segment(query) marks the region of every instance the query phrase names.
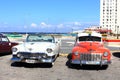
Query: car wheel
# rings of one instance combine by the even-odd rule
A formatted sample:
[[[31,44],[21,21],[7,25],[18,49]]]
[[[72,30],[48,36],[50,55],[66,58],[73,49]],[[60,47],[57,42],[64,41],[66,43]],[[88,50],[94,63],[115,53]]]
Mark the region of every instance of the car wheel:
[[[48,66],[53,67],[54,63],[54,62],[48,64],[50,65]]]
[[[58,53],[57,57],[59,57],[61,55]]]
[[[16,67],[21,65],[21,63],[19,62],[12,62],[11,65],[12,67]]]
[[[104,65],[103,64],[102,69],[106,70],[108,67],[108,65]]]

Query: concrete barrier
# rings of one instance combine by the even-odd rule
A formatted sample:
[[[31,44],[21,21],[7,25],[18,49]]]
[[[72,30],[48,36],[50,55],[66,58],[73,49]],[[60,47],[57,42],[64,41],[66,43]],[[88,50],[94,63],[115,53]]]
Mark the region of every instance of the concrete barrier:
[[[108,39],[107,40],[103,40],[104,44],[107,45],[112,45],[118,47],[120,47],[120,40],[118,39],[114,40],[116,39],[112,40]]]

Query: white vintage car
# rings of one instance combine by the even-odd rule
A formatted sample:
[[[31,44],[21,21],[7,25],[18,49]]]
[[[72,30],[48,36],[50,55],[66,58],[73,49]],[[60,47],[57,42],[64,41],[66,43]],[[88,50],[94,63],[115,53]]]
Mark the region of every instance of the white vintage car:
[[[18,62],[33,63],[50,63],[52,67],[52,64],[53,66],[55,60],[59,54],[60,48],[60,41],[57,40],[59,39],[55,39],[55,37],[51,35],[43,34],[29,34],[26,39],[26,41],[19,45],[13,47],[12,50],[12,56],[11,60],[14,62]]]

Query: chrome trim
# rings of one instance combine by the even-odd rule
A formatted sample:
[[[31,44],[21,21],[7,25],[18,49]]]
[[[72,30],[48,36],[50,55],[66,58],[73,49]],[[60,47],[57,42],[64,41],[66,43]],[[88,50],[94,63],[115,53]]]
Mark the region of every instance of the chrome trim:
[[[80,64],[82,67],[83,63],[84,65],[98,65],[102,66],[103,65],[107,65],[111,63],[111,61],[105,61],[107,60],[103,61],[105,60],[101,61],[94,61],[94,64],[90,64],[87,62],[93,62],[91,61],[85,61],[75,60],[71,60],[71,63],[74,64]],[[87,64],[87,63],[88,63],[89,64]]]
[[[37,59],[46,58],[50,58],[46,55],[48,54],[42,53],[36,53],[24,52],[19,52],[16,54],[20,56],[16,56],[23,59]]]
[[[101,61],[102,59],[102,54],[91,54],[83,53],[81,54],[80,55],[80,61]]]
[[[26,60],[34,60],[35,62],[33,63],[50,63],[54,62],[54,59],[51,58],[47,59],[43,59],[43,58],[38,60],[34,59],[21,59],[16,57],[12,57],[11,60],[11,61],[16,62],[23,62],[27,63]]]
[[[26,53],[26,51],[23,55],[23,53],[18,53],[22,56],[18,57],[17,55],[13,55],[11,59],[11,61],[16,62],[22,62],[29,63],[27,62],[25,61],[27,60],[34,60],[34,63],[50,63],[54,62],[55,58],[52,57],[54,56],[47,56],[46,58],[42,57],[45,55],[39,53],[33,54],[35,53]]]

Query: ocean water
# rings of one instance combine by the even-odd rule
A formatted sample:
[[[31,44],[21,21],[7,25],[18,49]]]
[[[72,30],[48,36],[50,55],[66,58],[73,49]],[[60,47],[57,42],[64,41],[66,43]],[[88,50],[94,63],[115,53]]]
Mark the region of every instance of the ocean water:
[[[21,35],[28,34],[50,34],[62,36],[76,36],[76,34],[74,33],[47,33],[35,32],[26,32],[28,33],[24,32],[1,32],[4,34],[9,37],[19,38],[23,36]]]

